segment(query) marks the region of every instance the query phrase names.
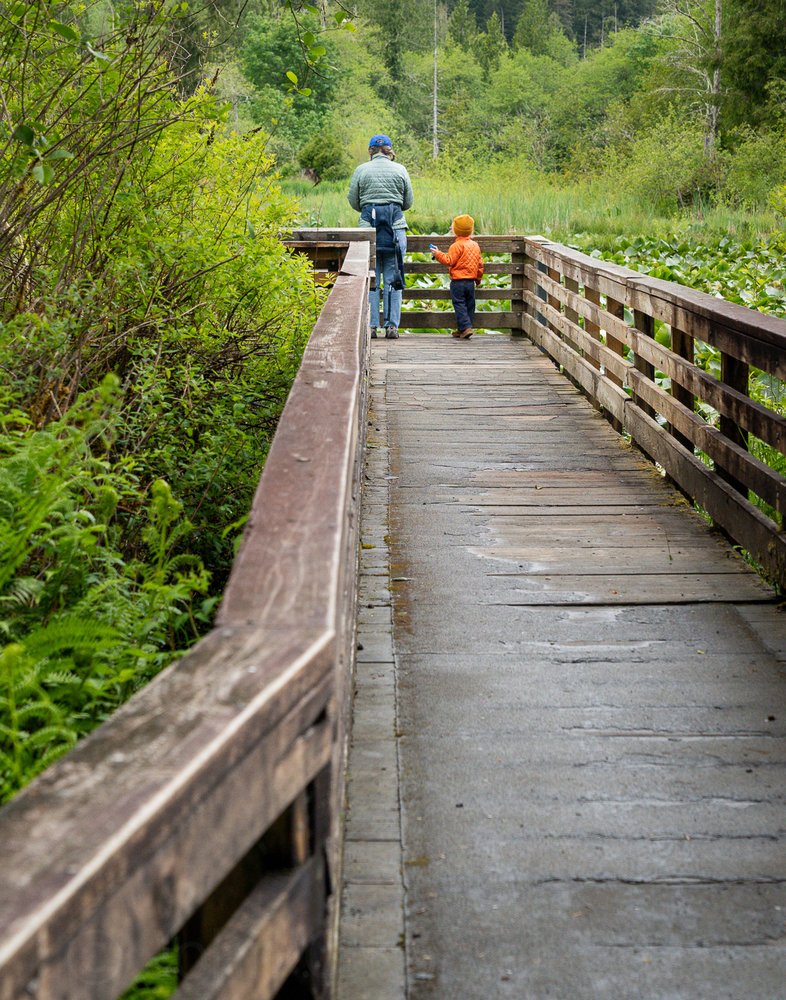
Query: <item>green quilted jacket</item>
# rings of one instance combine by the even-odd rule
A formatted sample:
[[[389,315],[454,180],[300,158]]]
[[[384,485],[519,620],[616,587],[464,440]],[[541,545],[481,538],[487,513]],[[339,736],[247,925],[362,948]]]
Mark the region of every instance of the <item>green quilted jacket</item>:
[[[399,204],[403,210],[409,209],[413,202],[413,193],[410,179],[406,168],[380,153],[373,156],[371,160],[358,166],[354,172],[350,184],[348,199],[353,209],[360,211],[366,204]],[[406,222],[403,218],[395,224],[397,228],[406,228]],[[362,220],[360,226],[368,226]]]

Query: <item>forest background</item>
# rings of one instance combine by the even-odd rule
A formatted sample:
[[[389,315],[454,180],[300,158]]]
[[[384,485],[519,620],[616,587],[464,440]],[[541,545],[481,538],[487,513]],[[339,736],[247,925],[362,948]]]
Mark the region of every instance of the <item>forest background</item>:
[[[2,0],[0,15],[0,800],[9,797],[210,627],[277,420],[323,298],[303,259],[286,251],[281,236],[296,225],[355,225],[346,197],[348,179],[374,133],[387,132],[413,178],[415,204],[407,219],[416,232],[445,233],[457,211],[473,214],[479,232],[538,233],[763,310],[786,315],[783,224],[786,211],[786,23],[782,0],[360,0],[351,5],[274,0]],[[770,402],[783,407],[782,386],[769,386]]]

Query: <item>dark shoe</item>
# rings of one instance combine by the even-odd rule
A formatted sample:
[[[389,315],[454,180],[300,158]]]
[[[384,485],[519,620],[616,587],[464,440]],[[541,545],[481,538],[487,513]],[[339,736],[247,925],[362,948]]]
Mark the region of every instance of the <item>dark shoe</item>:
[[[460,339],[470,339],[474,331],[471,327],[460,331],[459,336]]]
[[[371,339],[376,339],[379,337],[378,336],[376,328],[373,328],[372,327],[370,337],[371,335]]]
[[[398,339],[399,337],[398,330],[394,327],[386,327],[385,339]]]

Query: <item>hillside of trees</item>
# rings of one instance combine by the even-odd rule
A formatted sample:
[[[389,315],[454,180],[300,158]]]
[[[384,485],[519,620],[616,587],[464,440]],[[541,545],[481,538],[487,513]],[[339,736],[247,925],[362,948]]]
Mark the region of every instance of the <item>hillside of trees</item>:
[[[363,156],[367,137],[380,129],[395,137],[398,154],[412,171],[460,178],[538,174],[553,183],[592,182],[598,198],[613,198],[616,191],[631,191],[655,212],[675,212],[712,203],[750,211],[783,211],[786,176],[786,24],[779,0],[641,0],[595,3],[559,0],[357,0],[350,32],[343,16],[320,6],[296,8],[276,0],[236,0],[235,4],[209,4],[193,16],[193,37],[216,40],[215,46],[203,45],[201,78],[215,79],[215,92],[231,104],[233,122],[238,131],[267,130],[280,169],[287,173],[306,168],[314,179],[343,179]],[[227,27],[232,16],[239,27],[234,37]]]

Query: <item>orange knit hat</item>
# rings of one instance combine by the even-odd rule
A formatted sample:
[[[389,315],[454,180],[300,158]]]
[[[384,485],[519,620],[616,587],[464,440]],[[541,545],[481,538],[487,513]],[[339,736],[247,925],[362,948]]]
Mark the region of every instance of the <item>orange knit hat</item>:
[[[474,219],[469,215],[464,214],[456,216],[453,221],[452,227],[455,235],[460,237],[469,236],[472,234],[474,226]]]

